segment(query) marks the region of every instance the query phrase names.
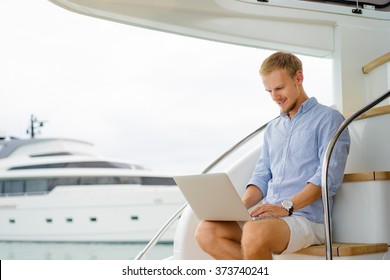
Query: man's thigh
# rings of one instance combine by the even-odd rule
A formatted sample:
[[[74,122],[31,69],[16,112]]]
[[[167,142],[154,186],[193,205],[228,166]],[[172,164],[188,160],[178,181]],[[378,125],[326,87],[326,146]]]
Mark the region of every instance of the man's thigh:
[[[224,238],[233,240],[240,243],[242,234],[242,229],[238,223],[233,221],[201,221],[197,229],[197,234],[206,235],[212,235],[219,238]]]

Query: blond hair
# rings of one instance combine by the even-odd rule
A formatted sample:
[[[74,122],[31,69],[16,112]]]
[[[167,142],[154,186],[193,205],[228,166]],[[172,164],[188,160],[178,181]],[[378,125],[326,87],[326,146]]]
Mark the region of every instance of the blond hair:
[[[287,52],[276,52],[263,61],[263,62],[260,68],[259,72],[261,76],[264,76],[271,73],[272,71],[282,69],[286,70],[288,74],[293,78],[298,70],[302,71],[303,70],[301,61],[299,58],[292,54]]]

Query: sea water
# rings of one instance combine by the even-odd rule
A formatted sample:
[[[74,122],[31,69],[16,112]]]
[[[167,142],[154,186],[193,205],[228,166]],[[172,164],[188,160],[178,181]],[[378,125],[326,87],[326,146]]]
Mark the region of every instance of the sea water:
[[[3,260],[132,260],[145,248],[146,244],[142,243],[77,243],[33,242],[0,242],[0,259]],[[146,259],[155,260],[164,259],[173,255],[173,243],[162,243],[155,246],[147,256]]]

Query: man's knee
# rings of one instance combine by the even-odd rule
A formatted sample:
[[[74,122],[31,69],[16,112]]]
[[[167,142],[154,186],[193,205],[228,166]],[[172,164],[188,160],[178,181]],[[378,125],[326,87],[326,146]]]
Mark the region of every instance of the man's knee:
[[[260,251],[270,253],[280,253],[285,250],[288,244],[289,240],[289,230],[288,226],[283,222],[279,222],[282,220],[270,220],[262,222],[250,222],[246,223],[243,229],[243,234],[241,242],[243,251],[249,253],[256,253]]]
[[[223,222],[205,221],[201,221],[198,226],[195,234],[195,238],[198,244],[203,248],[208,247],[212,247],[221,240],[230,240],[239,243],[241,238],[241,229],[237,223],[233,222]]]
[[[244,225],[242,239],[241,241],[242,245],[243,249],[244,248],[248,247],[249,248],[253,247],[264,246],[271,241],[270,235],[273,234],[264,226],[262,226],[254,222],[249,222]]]
[[[242,250],[243,255],[245,259],[271,259],[273,250],[274,244],[273,245],[274,240],[272,237],[272,232],[265,226],[267,225],[263,225],[256,223],[246,223],[243,229],[243,234],[241,242]]]

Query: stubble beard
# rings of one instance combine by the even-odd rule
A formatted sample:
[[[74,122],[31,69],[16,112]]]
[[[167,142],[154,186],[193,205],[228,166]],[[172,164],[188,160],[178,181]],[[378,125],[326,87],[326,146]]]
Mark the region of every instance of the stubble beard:
[[[292,105],[285,110],[284,111],[282,110],[283,113],[287,115],[289,115],[290,112],[296,107],[297,103],[297,101],[295,101]]]

